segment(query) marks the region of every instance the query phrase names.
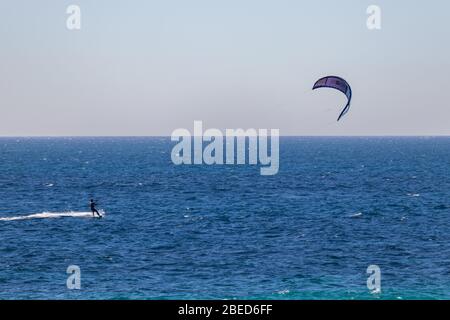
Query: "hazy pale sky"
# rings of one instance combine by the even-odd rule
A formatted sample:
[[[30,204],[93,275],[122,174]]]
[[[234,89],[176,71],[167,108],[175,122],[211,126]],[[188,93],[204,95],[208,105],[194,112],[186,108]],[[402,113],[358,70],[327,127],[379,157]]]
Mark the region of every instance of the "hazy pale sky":
[[[161,1],[63,0],[0,0],[0,135],[170,135],[174,129],[182,127],[192,130],[194,120],[203,120],[205,128],[278,128],[282,135],[450,135],[450,25],[449,20],[450,2],[446,0],[422,1],[400,0],[323,0],[319,1],[277,0],[168,0]],[[310,91],[316,79],[327,75],[337,75],[346,78],[354,90],[351,111],[337,124],[336,119],[347,100],[341,92],[325,89]],[[366,28],[366,8],[373,3],[382,9],[381,30],[371,31]],[[66,9],[71,3],[81,7],[81,30],[71,31],[66,28]]]

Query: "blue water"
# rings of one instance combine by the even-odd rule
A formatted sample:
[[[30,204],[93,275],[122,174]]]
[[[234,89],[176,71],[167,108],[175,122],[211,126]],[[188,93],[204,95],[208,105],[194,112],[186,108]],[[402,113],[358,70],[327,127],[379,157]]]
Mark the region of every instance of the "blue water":
[[[280,173],[274,176],[261,176],[257,166],[174,166],[169,158],[173,144],[169,138],[0,138],[0,217],[19,217],[43,213],[88,212],[88,199],[94,197],[107,214],[103,220],[84,217],[49,217],[0,222],[0,299],[177,299],[182,298],[201,299],[450,299],[450,138],[282,138],[280,144]],[[373,263],[381,268],[381,294],[371,294],[366,285],[366,268]],[[68,290],[66,286],[68,265],[78,265],[81,269],[81,290]]]

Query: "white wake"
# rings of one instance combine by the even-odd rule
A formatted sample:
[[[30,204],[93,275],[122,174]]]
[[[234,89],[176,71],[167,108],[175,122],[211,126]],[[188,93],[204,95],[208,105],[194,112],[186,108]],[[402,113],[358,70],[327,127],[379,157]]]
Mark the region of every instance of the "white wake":
[[[58,218],[66,217],[81,218],[91,218],[93,217],[92,212],[75,212],[69,211],[71,212],[55,212],[57,213],[46,212],[38,213],[34,214],[17,216],[5,217],[0,217],[0,221],[9,221],[24,220],[35,219]],[[100,213],[103,217],[105,214],[103,210],[99,210]]]

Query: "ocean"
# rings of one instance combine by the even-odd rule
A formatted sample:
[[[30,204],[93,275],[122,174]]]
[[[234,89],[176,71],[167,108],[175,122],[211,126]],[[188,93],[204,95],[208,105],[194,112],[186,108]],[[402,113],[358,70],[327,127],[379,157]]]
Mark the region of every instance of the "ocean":
[[[280,141],[280,169],[276,176],[260,176],[258,166],[246,165],[173,165],[170,154],[174,144],[168,137],[68,138],[0,138],[0,299],[450,299],[450,137],[282,137]],[[373,294],[367,287],[369,265],[379,266],[381,274],[381,291]],[[71,264],[80,267],[81,290],[67,289],[67,269]],[[91,219],[88,202],[93,197],[105,214],[103,219]]]

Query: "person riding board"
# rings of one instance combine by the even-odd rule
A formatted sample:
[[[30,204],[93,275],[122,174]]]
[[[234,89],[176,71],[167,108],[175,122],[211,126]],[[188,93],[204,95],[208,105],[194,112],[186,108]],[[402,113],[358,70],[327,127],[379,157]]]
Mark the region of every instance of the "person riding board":
[[[92,212],[93,216],[94,217],[95,217],[95,213],[101,218],[102,216],[98,211],[96,208],[96,204],[92,198],[90,201],[90,208]]]

